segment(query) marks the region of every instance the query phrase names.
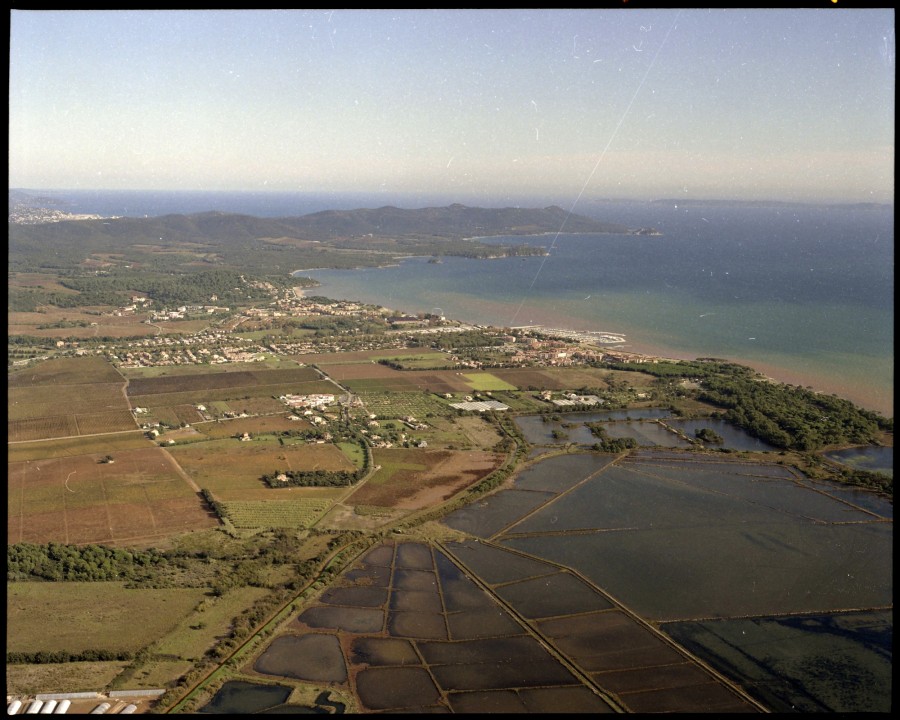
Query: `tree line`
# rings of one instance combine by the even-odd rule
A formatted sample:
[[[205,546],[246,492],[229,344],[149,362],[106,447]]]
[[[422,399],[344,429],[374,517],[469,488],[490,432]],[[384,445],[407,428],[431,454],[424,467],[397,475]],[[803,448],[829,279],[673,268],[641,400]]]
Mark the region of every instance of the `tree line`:
[[[7,581],[42,579],[50,581],[87,581],[138,580],[145,579],[170,562],[170,558],[164,553],[153,548],[144,550],[114,548],[93,544],[80,546],[52,542],[45,544],[21,543],[8,545],[7,562]]]
[[[307,470],[284,470],[262,475],[261,479],[271,488],[276,488],[292,486],[297,487],[348,487],[362,478],[365,474],[365,470],[349,471]]]
[[[79,652],[61,651],[40,651],[36,652],[8,651],[6,656],[8,664],[52,664],[72,662],[123,661],[134,659],[134,652],[120,650],[116,651],[100,649],[92,649]]]

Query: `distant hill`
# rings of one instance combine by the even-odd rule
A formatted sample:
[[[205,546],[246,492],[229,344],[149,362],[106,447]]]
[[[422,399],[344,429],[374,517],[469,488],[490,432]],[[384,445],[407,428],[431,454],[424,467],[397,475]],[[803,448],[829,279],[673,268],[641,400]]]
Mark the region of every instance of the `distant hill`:
[[[232,268],[249,274],[282,276],[298,268],[378,266],[395,262],[396,257],[415,255],[450,256],[481,258],[538,255],[546,249],[529,243],[485,243],[479,237],[540,235],[560,232],[639,235],[658,234],[650,228],[632,228],[572,214],[557,206],[540,209],[518,208],[487,209],[456,204],[445,207],[402,209],[395,207],[319,212],[297,217],[266,218],[215,211],[184,215],[174,214],[146,218],[122,217],[73,220],[51,209],[35,209],[11,215],[8,230],[10,270],[80,268],[87,273],[96,264],[171,273],[214,268]]]
[[[556,232],[628,234],[631,230],[625,225],[603,222],[572,214],[557,206],[540,209],[518,208],[479,208],[455,204],[447,207],[404,209],[388,206],[376,209],[338,210],[324,211],[296,217],[264,218],[216,211],[186,215],[169,215],[147,218],[109,218],[96,230],[111,236],[168,237],[183,240],[217,237],[227,239],[278,237],[283,236],[322,241],[341,238],[387,237],[460,238],[505,235],[529,235]],[[61,233],[73,232],[70,228],[57,231]]]
[[[388,207],[342,211],[324,211],[297,217],[265,218],[216,211],[186,215],[168,215],[146,218],[111,218],[39,225],[28,231],[10,222],[10,242],[39,234],[45,242],[79,241],[97,248],[114,243],[126,246],[137,243],[164,242],[194,242],[222,244],[266,238],[292,238],[322,242],[352,239],[363,245],[367,238],[378,239],[388,238],[453,239],[507,235],[533,235],[557,232],[635,234],[642,232],[619,224],[603,222],[572,214],[557,206],[540,209],[514,208],[478,208],[456,204],[447,207],[415,209]]]
[[[481,208],[454,204],[449,206],[418,209],[405,209],[389,206],[376,209],[362,209],[346,211],[325,211],[292,218],[281,218],[282,222],[295,228],[309,239],[326,239],[340,237],[386,236],[390,235],[459,238],[504,235],[527,235],[557,232],[626,234],[631,232],[627,226],[599,221],[583,216],[571,214],[556,205],[540,209],[518,208]]]

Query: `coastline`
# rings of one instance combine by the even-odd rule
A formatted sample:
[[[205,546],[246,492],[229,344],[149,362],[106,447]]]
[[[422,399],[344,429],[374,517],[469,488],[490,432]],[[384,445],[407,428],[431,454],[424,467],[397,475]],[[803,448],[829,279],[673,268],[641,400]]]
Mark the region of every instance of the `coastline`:
[[[737,356],[712,354],[707,356],[720,357],[724,360],[752,368],[772,380],[786,384],[812,388],[813,391],[826,394],[834,394],[855,404],[864,409],[880,413],[885,417],[893,417],[894,410],[893,393],[886,396],[874,389],[863,389],[850,383],[842,382],[826,374],[813,372],[801,372],[775,362]],[[633,341],[626,349],[634,353],[684,360],[694,360],[704,355],[693,354],[640,341]],[[633,337],[634,333],[625,336]]]
[[[615,327],[604,324],[604,331],[623,336],[627,342],[613,346],[600,346],[612,351],[616,349],[636,354],[681,360],[695,360],[699,357],[719,357],[724,360],[749,367],[777,382],[811,388],[817,392],[836,395],[864,409],[880,413],[886,417],[893,417],[893,392],[883,392],[874,387],[853,383],[832,372],[810,369],[801,371],[772,359],[750,358],[737,354],[684,350],[646,339],[646,329],[619,323]],[[448,317],[466,324],[499,327],[533,325],[582,332],[598,331],[599,325],[559,310],[538,305],[530,306],[479,298],[462,298],[462,306],[451,309],[454,304],[459,305],[461,298],[455,297],[453,302],[448,298],[434,298],[435,304],[446,309]],[[362,285],[358,294],[346,298],[379,305],[388,308],[410,306],[409,299],[369,292]],[[319,281],[325,296],[346,295],[346,291],[328,292],[328,281]],[[512,315],[511,322],[501,322],[498,318]]]

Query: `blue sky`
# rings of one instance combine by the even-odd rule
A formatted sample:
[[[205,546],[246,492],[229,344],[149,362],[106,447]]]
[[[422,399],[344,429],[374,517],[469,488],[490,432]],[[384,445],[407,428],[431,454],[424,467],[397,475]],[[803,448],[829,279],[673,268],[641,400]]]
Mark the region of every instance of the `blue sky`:
[[[893,200],[895,36],[893,10],[843,8],[838,5],[821,9],[649,10],[623,8],[596,10],[514,10],[10,11],[10,186],[37,189],[147,189],[378,192],[559,199],[675,197],[887,202]]]

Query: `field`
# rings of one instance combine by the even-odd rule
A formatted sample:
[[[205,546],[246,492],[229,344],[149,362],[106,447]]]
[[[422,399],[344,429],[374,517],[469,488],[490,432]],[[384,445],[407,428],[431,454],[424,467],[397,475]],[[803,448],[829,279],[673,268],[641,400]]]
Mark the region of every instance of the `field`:
[[[404,353],[397,351],[377,351],[299,356],[300,361],[316,364],[336,380],[358,393],[373,392],[410,392],[416,390],[438,393],[469,393],[477,391],[506,391],[548,389],[553,390],[571,390],[587,387],[606,389],[610,378],[627,377],[630,384],[649,384],[653,379],[636,373],[578,367],[572,368],[530,368],[492,369],[488,372],[464,372],[453,370],[426,369],[447,365],[448,357],[442,353],[409,350]],[[399,370],[378,363],[377,359],[391,359],[410,369]]]
[[[298,369],[302,366],[290,359],[274,357],[262,361],[244,362],[232,362],[220,364],[205,364],[172,366],[168,365],[147,367],[123,367],[119,369],[123,376],[130,379],[153,378],[168,376],[180,376],[203,375],[218,373],[229,373],[246,371],[251,372],[272,369]]]
[[[147,448],[150,444],[143,434],[136,430],[131,432],[125,432],[93,438],[65,438],[17,444],[8,446],[8,463],[16,462],[93,454],[101,456],[122,451]]]
[[[493,425],[486,422],[482,417],[476,416],[464,416],[454,420],[453,424],[466,438],[470,442],[477,448],[482,449],[488,449],[493,447],[503,438]]]
[[[27,387],[39,385],[79,385],[123,382],[123,378],[109,362],[99,357],[88,356],[82,357],[50,359],[25,370],[8,374],[8,387]]]
[[[286,407],[277,398],[285,394],[337,394],[341,391],[331,382],[320,380],[314,381],[259,385],[239,385],[230,387],[201,390],[194,389],[177,392],[156,393],[143,395],[135,394],[129,387],[129,398],[134,406],[149,408],[152,412],[162,407],[174,407],[180,405],[192,405],[203,404],[208,407],[215,402],[225,402],[232,409],[239,412],[246,407],[249,412],[275,412]],[[255,401],[260,409],[250,410],[247,404]]]
[[[316,353],[294,356],[295,360],[307,365],[317,365],[321,367],[350,364],[376,364],[377,359],[388,358],[401,358],[418,356],[423,354],[422,349],[393,349],[391,350],[371,350],[329,353]]]
[[[83,692],[85,688],[103,688],[113,681],[122,671],[128,663],[124,661],[117,662],[91,662],[36,664],[6,664],[6,689],[8,694],[16,696],[30,696],[45,692],[52,688],[53,692]],[[168,677],[176,677],[177,673]]]
[[[396,449],[376,449],[373,453],[375,464],[382,466],[367,482],[346,499],[347,504],[414,510],[421,509],[448,499],[461,490],[475,483],[499,466],[503,459],[501,455],[480,451],[431,451]]]
[[[398,363],[405,370],[417,370],[441,368],[445,368],[452,365],[453,362],[447,353],[434,351],[428,352],[419,352],[415,354],[410,354],[406,353],[402,354],[392,353],[380,355],[374,355],[373,358],[387,360]]]
[[[332,500],[323,498],[293,498],[286,500],[273,499],[259,500],[230,501],[223,503],[227,517],[236,528],[255,528],[278,527],[300,529],[310,527],[332,506]]]
[[[446,402],[429,393],[415,392],[385,392],[370,391],[360,393],[359,396],[368,412],[375,415],[379,418],[400,418],[412,416],[420,420],[424,419],[428,414],[446,415],[456,412],[449,407]]]
[[[240,363],[235,367],[211,369],[207,366],[191,366],[176,369],[168,367],[164,370],[155,367],[153,371],[130,372],[128,391],[132,405],[149,410],[142,418],[171,425],[199,423],[205,419],[196,409],[196,405],[205,405],[209,415],[221,417],[228,412],[256,415],[278,413],[286,409],[278,397],[285,394],[335,394],[341,391],[333,383],[320,379],[320,375],[312,368],[301,367],[292,362],[273,362],[260,364]]]
[[[478,373],[464,373],[463,376],[471,386],[473,390],[480,391],[500,391],[517,390],[518,387],[509,383],[490,373],[484,372]]]
[[[8,441],[13,442],[37,440],[103,433],[110,433],[138,429],[133,417],[127,409],[71,414],[61,414],[60,410],[70,406],[61,404],[57,409],[47,409],[50,415],[33,415],[42,410],[35,405],[19,405],[15,407],[16,414],[32,415],[31,417],[8,420]],[[95,388],[104,386],[88,386],[87,393]]]
[[[277,442],[258,440],[244,442],[234,439],[223,439],[171,447],[170,452],[180,465],[199,487],[210,490],[221,501],[267,500],[284,499],[283,493],[295,492],[296,497],[333,497],[336,490],[325,488],[298,488],[270,489],[263,484],[260,476],[279,470],[355,470],[353,463],[333,444],[309,444],[281,445]]]
[[[8,441],[12,442],[123,431],[137,428],[123,393],[124,380],[110,363],[101,358],[88,357],[84,358],[60,358],[46,361],[26,370],[8,375]]]
[[[182,618],[177,628],[160,639],[152,648],[157,655],[178,657],[188,661],[201,657],[206,650],[215,643],[215,637],[226,635],[230,627],[231,622],[242,610],[267,593],[267,589],[252,587],[241,587],[230,590],[222,596],[204,598],[191,613]],[[150,687],[160,687],[160,685],[150,685]]]
[[[158,544],[173,534],[217,525],[218,521],[171,463],[167,455],[160,448],[147,447],[112,452],[114,463],[101,463],[105,453],[8,462],[8,543],[25,542],[43,543],[52,541],[75,544],[96,543],[140,546]]]
[[[255,417],[228,419],[218,421],[197,423],[193,426],[199,433],[210,439],[232,438],[245,432],[254,437],[260,434],[309,430],[313,426],[305,420],[299,419],[290,420],[285,414],[276,414]]]
[[[318,381],[321,377],[313,368],[297,368],[281,369],[235,370],[224,372],[215,372],[163,375],[152,377],[135,377],[130,380],[128,391],[130,395],[138,396],[186,392],[288,384],[301,386],[306,383]]]
[[[60,651],[77,652],[94,649],[136,651],[170,632],[184,616],[190,613],[203,597],[204,589],[127,589],[120,583],[109,582],[99,583],[42,583],[21,582],[7,584],[7,619],[10,627],[16,627],[16,633],[7,633],[7,651],[17,652]]]
[[[156,335],[158,331],[156,327],[142,322],[148,317],[146,313],[117,316],[110,314],[115,308],[103,306],[95,309],[81,308],[60,308],[48,307],[42,312],[8,312],[8,336],[25,335],[46,338],[144,337]],[[53,292],[70,293],[76,292],[60,287]],[[63,327],[52,327],[57,324]]]
[[[56,293],[76,295],[78,291],[66,287],[59,283],[58,278],[55,274],[41,273],[14,272],[8,275],[8,289],[39,288]],[[26,313],[10,313],[10,316],[20,314]],[[33,313],[37,316],[41,313]]]
[[[8,392],[8,411],[10,420],[19,420],[80,413],[93,413],[128,409],[122,390],[123,382],[116,383],[99,383],[75,385],[64,385],[60,384],[22,387],[9,387]]]

